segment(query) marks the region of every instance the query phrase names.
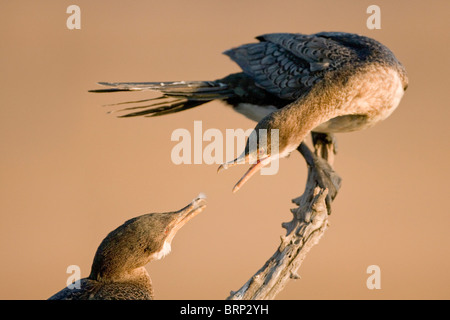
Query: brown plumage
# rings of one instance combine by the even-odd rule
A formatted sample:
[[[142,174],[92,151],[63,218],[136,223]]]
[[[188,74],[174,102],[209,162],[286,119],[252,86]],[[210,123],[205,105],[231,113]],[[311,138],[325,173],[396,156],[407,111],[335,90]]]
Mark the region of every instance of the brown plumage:
[[[348,132],[368,128],[385,119],[393,112],[398,105],[408,84],[408,80],[405,69],[389,49],[374,39],[350,33],[334,32],[323,32],[310,35],[283,33],[268,34],[257,37],[260,42],[243,45],[225,52],[233,61],[239,64],[243,71],[215,81],[124,83],[100,83],[113,88],[91,91],[102,92],[140,90],[157,90],[163,93],[163,98],[155,103],[122,109],[129,112],[123,117],[144,116],[157,116],[182,111],[219,98],[230,105],[238,112],[258,122],[255,131],[257,143],[251,146],[247,140],[247,145],[242,155],[233,161],[223,164],[219,169],[228,167],[242,162],[254,164],[235,187],[234,192],[238,190],[247,179],[258,170],[276,159],[284,157],[297,148],[310,131],[330,134],[338,132]],[[272,138],[272,129],[277,129],[279,134],[275,142]],[[271,150],[273,145],[278,146],[278,151]]]
[[[187,206],[175,212],[159,213],[152,213],[143,215],[130,219],[107,235],[98,248],[94,259],[89,277],[80,279],[80,289],[67,287],[52,296],[48,300],[142,300],[153,299],[153,290],[151,280],[144,266],[151,261],[160,259],[169,253],[171,249],[171,242],[177,231],[191,219],[205,208],[205,197],[201,195]]]

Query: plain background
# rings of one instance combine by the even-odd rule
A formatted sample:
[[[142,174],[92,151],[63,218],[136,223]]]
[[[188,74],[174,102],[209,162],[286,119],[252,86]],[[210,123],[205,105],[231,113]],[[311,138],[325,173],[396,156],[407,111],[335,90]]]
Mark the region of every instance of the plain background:
[[[146,266],[152,278],[157,299],[225,299],[230,291],[239,289],[275,251],[284,232],[280,223],[291,220],[291,199],[302,194],[306,177],[306,165],[297,153],[281,161],[279,174],[272,176],[255,175],[236,195],[231,193],[232,186],[248,168],[242,165],[217,175],[217,165],[174,165],[169,154],[176,143],[169,139],[176,128],[185,128],[192,132],[194,120],[203,120],[203,129],[252,128],[256,124],[217,101],[195,109],[166,117],[121,119],[115,117],[104,104],[158,96],[154,93],[91,94],[86,90],[98,88],[96,81],[138,81],[213,80],[239,70],[238,66],[221,53],[226,49],[253,41],[256,35],[274,32],[295,32],[346,31],[373,37],[388,46],[406,67],[411,83],[398,109],[386,121],[366,131],[338,135],[339,150],[334,166],[343,179],[342,188],[334,203],[329,230],[308,255],[299,271],[301,279],[289,283],[277,299],[450,299],[449,211],[448,207],[449,109],[447,94],[450,54],[449,23],[450,1],[94,1],[0,1],[0,87],[0,169],[0,257],[0,299],[45,299],[65,286],[68,265],[80,265],[83,278],[88,275],[95,250],[106,234],[131,217],[150,212],[178,210],[202,191],[208,196],[208,207],[179,232],[172,244],[172,253],[161,261]],[[381,30],[368,30],[366,7],[375,3],[381,7]],[[66,9],[71,3],[81,7],[81,30],[68,30]],[[381,290],[370,290],[366,287],[367,267],[374,264],[381,268]]]

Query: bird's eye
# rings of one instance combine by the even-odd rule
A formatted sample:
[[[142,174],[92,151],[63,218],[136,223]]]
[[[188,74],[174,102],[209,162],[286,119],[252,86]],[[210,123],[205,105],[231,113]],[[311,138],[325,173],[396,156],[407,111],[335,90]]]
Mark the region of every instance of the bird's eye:
[[[263,148],[260,148],[258,152],[259,155],[263,155],[265,152]]]

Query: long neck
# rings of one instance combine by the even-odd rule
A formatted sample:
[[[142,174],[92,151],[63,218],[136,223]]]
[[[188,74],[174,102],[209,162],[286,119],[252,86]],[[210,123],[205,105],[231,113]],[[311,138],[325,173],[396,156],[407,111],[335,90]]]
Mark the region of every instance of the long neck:
[[[89,279],[100,281],[128,281],[133,279],[146,278],[150,281],[150,278],[145,268],[142,263],[136,263],[127,259],[121,259],[120,253],[117,257],[113,255],[102,256],[102,254],[97,253],[94,259],[89,277]]]
[[[309,132],[322,123],[340,115],[341,111],[337,107],[337,98],[332,96],[324,89],[321,93],[320,90],[314,90],[320,92],[315,92],[311,91],[309,94],[286,107],[275,113],[272,126],[279,129],[280,141],[284,141],[287,146],[291,146],[295,149],[305,138]]]
[[[150,255],[146,254],[143,246],[142,248],[136,240],[131,237],[127,237],[123,234],[119,238],[113,233],[106,237],[97,250],[93,262],[89,278],[94,280],[103,281],[115,281],[123,279],[128,279],[143,274],[144,267],[151,259]]]

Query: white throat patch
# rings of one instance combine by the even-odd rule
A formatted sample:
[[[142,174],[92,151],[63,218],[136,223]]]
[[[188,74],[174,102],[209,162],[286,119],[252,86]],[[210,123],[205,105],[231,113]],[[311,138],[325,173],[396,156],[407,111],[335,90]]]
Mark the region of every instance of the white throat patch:
[[[165,241],[162,249],[159,251],[153,254],[152,256],[154,260],[159,260],[166,256],[167,255],[171,252],[171,244],[166,241]]]

